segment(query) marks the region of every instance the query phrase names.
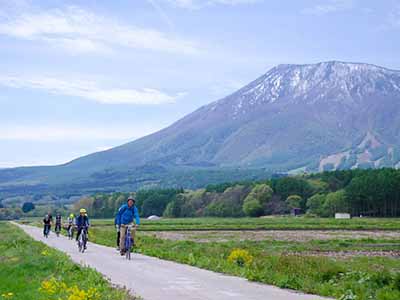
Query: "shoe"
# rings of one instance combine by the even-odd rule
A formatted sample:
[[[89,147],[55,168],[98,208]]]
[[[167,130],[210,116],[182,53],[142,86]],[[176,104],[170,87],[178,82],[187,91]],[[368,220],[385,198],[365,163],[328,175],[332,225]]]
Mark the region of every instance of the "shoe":
[[[118,247],[115,249],[118,251],[120,251],[120,248]]]

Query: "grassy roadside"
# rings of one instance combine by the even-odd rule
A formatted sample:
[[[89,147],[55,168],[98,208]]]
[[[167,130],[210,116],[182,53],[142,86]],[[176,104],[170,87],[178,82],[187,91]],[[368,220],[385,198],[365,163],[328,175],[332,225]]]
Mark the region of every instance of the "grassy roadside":
[[[333,297],[343,300],[396,300],[400,299],[400,259],[385,257],[370,257],[364,256],[341,259],[329,257],[307,255],[307,251],[343,251],[365,249],[367,245],[374,245],[373,249],[386,250],[399,249],[398,245],[392,246],[391,243],[400,241],[392,241],[387,246],[388,240],[373,239],[357,240],[337,240],[321,241],[315,240],[305,243],[268,240],[264,241],[239,241],[198,243],[194,241],[175,241],[156,238],[150,234],[144,234],[139,232],[136,251],[148,255],[179,262],[223,273],[244,277],[250,280],[271,284],[281,287],[304,291],[310,293]],[[115,229],[111,226],[92,226],[90,233],[90,238],[92,242],[115,247]],[[247,258],[240,258],[231,262],[228,258],[234,249],[244,249],[250,257],[250,262],[243,263]]]
[[[398,219],[364,219],[342,220],[295,218],[237,219],[223,219],[210,218],[206,219],[166,219],[158,221],[144,221],[138,234],[136,251],[148,255],[192,265],[202,268],[243,277],[256,281],[315,294],[334,297],[343,300],[400,300],[400,259],[388,257],[371,257],[367,255],[341,257],[333,255],[325,256],[327,252],[335,253],[357,251],[375,252],[400,251],[400,240],[396,238],[381,238],[378,234],[371,238],[341,238],[334,236],[328,240],[320,240],[316,238],[306,241],[277,240],[273,238],[257,241],[242,241],[238,240],[201,242],[196,241],[196,234],[200,240],[205,236],[195,232],[191,235],[194,241],[160,239],[155,236],[158,232],[180,231],[186,228],[204,230],[208,228],[214,230],[221,225],[237,230],[247,227],[253,229],[257,226],[275,226],[286,229],[303,227],[308,230],[312,229],[319,230],[329,228],[334,225],[339,229],[355,229],[364,230],[373,228],[391,230],[399,228]],[[115,230],[112,220],[92,220],[92,226],[90,230],[90,241],[113,247],[115,246]],[[227,259],[235,249],[245,249],[251,258],[251,263],[241,263],[242,258],[233,263]]]
[[[44,300],[132,300],[135,299],[128,295],[126,291],[114,288],[97,272],[92,269],[83,267],[73,263],[68,257],[60,252],[32,239],[20,229],[10,223],[0,222],[0,299],[8,299],[29,300],[33,299]]]

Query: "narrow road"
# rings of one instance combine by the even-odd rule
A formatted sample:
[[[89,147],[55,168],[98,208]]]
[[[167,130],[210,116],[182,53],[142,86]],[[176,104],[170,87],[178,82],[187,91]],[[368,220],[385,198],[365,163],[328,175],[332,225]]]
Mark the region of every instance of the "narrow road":
[[[301,294],[271,286],[247,281],[242,278],[224,275],[190,266],[172,262],[137,254],[133,254],[131,261],[127,261],[124,257],[119,256],[115,249],[91,243],[88,244],[88,250],[83,254],[78,252],[76,244],[63,236],[57,238],[53,232],[49,238],[45,239],[40,228],[18,224],[23,230],[35,239],[64,252],[70,256],[73,261],[93,268],[111,280],[113,284],[124,286],[134,294],[142,297],[146,300],[229,300],[233,299],[248,300],[314,300],[327,299],[316,296]]]

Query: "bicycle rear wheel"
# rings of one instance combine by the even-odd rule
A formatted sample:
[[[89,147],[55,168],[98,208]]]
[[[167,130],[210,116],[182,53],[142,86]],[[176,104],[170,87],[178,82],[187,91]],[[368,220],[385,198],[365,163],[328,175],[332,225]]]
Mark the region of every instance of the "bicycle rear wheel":
[[[83,245],[82,249],[82,253],[84,253],[85,249],[86,251],[87,243],[87,234],[88,233],[84,232],[82,238]]]

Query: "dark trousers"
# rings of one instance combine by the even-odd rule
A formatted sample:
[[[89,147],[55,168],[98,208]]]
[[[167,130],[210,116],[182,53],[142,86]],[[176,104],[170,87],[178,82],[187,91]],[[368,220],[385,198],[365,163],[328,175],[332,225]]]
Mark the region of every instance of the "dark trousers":
[[[45,235],[47,227],[48,229],[49,233],[51,229],[51,225],[47,224],[44,225],[43,234]]]
[[[81,227],[83,226],[79,227],[78,228],[76,237],[76,241],[78,241],[79,235],[80,235],[82,231],[85,227]],[[88,234],[88,229],[87,231],[87,236]]]
[[[121,234],[119,230],[117,233],[117,240],[116,241],[118,249],[120,245],[120,236]]]

